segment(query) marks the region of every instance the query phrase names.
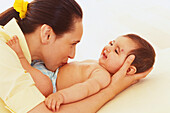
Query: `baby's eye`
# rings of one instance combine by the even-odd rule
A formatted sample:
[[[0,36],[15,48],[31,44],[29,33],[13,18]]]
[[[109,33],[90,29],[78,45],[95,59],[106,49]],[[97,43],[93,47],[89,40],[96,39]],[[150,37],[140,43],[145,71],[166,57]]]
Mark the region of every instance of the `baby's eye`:
[[[110,43],[111,47],[113,44],[114,43]]]
[[[112,42],[111,40],[110,45],[113,46],[113,41]]]
[[[110,44],[112,47],[115,42],[115,40],[111,41],[110,41],[109,45]]]
[[[117,48],[116,50],[115,48],[115,52],[118,54]]]

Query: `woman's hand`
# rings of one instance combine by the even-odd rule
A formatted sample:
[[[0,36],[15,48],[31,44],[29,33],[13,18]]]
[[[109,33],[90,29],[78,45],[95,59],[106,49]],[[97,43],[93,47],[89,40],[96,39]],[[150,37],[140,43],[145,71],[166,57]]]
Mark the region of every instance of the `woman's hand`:
[[[112,90],[115,95],[119,94],[122,91],[128,87],[136,83],[141,79],[146,77],[151,71],[153,68],[153,67],[147,71],[145,72],[131,75],[127,75],[127,71],[129,67],[133,61],[135,57],[134,55],[130,55],[126,60],[122,67],[112,76],[110,85],[107,87],[111,89],[109,90]]]

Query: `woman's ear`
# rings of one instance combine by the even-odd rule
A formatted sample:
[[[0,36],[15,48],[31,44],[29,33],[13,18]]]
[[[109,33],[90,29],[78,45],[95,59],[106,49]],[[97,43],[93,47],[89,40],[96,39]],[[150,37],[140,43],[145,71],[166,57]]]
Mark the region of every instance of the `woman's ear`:
[[[130,66],[127,71],[127,75],[131,75],[136,73],[137,70],[135,66]]]
[[[50,40],[50,37],[52,29],[49,25],[45,24],[43,24],[40,29],[41,30],[40,33],[40,39],[42,44],[48,44]]]

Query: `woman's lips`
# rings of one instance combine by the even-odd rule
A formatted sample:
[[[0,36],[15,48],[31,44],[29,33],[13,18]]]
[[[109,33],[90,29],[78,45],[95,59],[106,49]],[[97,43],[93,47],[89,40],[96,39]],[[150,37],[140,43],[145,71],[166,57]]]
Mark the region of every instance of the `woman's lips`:
[[[68,64],[66,63],[68,62],[64,62],[64,63],[61,64],[63,65]]]

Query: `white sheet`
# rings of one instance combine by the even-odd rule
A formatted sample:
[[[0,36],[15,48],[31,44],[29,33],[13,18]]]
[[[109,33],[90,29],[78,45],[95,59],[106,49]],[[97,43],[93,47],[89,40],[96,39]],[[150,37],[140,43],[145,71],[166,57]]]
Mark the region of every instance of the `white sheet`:
[[[74,60],[96,59],[97,60],[103,47],[111,40],[115,39],[117,36],[128,33],[136,33],[143,37],[149,41],[153,44],[156,50],[157,54],[157,60],[154,69],[150,75],[139,83],[134,85],[126,90],[120,94],[114,99],[105,105],[98,113],[161,113],[170,113],[170,107],[169,109],[170,101],[170,39],[170,1],[168,0],[77,0],[82,7],[84,14],[83,22],[84,26],[84,31],[83,38],[77,48],[77,52],[76,56]],[[0,12],[9,7],[13,5],[14,0],[1,0],[0,8]]]
[[[169,91],[170,85],[170,48],[166,49],[158,51],[156,63],[152,72],[146,78],[142,80],[138,83],[132,86],[124,91],[115,98],[105,105],[98,113],[170,113],[169,104],[170,106],[170,89]]]
[[[84,32],[82,41],[80,45],[78,45],[77,54],[75,60],[93,59],[97,60],[103,47],[111,40],[115,39],[117,36],[128,33],[135,33],[141,36],[147,40],[153,45],[156,50],[157,55],[156,58],[156,62],[153,70],[148,76],[148,77],[142,80],[137,84],[136,84],[124,91],[111,101],[104,106],[98,113],[170,113],[170,107],[169,109],[170,101],[170,40],[170,16],[167,14],[170,14],[170,0],[108,0],[78,0],[84,11],[84,21],[83,19],[84,27]]]

